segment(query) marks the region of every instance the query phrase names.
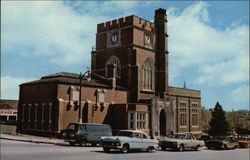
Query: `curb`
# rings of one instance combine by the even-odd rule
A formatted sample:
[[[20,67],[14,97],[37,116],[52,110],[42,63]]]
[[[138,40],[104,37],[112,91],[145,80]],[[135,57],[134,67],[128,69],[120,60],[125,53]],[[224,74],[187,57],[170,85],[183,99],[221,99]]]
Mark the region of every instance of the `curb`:
[[[0,137],[0,139],[10,140],[15,141],[28,142],[33,143],[37,143],[52,144],[65,145],[65,143],[61,142],[51,142],[39,141],[35,140],[34,142],[34,140],[30,140],[20,139],[10,138]]]

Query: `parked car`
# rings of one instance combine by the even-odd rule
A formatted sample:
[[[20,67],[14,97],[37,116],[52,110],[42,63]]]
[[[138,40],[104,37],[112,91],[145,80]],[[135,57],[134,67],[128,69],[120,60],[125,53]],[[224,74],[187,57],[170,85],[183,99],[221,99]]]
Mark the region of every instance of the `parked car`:
[[[68,127],[64,130],[63,134],[63,138],[65,142],[69,142],[69,145],[74,146],[72,145],[79,144],[82,146],[86,144],[87,143],[91,143],[92,146],[96,146],[97,143],[100,143],[100,137],[105,136],[112,136],[112,131],[110,125],[104,124],[100,124],[82,123],[69,123]]]
[[[118,149],[122,151],[120,152],[126,153],[130,151],[130,150],[137,149],[146,150],[150,152],[154,150],[157,147],[158,141],[153,139],[150,139],[148,135],[144,132],[136,130],[120,130],[117,134],[117,136],[107,137],[101,137],[101,144],[105,152],[109,152],[111,148],[112,149]]]
[[[201,138],[200,136],[198,140],[204,141],[206,147],[207,140],[208,141],[212,139],[212,136],[207,135],[209,134],[205,134],[201,136]]]
[[[213,140],[208,140],[206,143],[206,147],[209,149],[235,149],[238,145],[237,140],[236,142],[235,138],[228,136],[218,136],[220,137],[215,137],[215,139]]]
[[[159,141],[159,145],[163,151],[164,150],[167,148],[174,149],[181,151],[183,151],[183,149],[191,149],[198,150],[199,148],[204,146],[204,141],[196,140],[196,139],[193,135],[189,134],[172,134],[168,137],[170,138],[163,139]]]
[[[242,137],[242,138],[238,140],[238,147],[241,148],[250,148],[250,136],[248,137]]]

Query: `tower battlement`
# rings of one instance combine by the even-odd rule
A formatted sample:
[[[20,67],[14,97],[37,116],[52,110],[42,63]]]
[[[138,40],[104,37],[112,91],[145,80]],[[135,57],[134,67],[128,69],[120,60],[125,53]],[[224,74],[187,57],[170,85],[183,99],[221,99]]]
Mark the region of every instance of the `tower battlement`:
[[[154,31],[154,23],[141,18],[133,15],[125,17],[124,17],[117,19],[113,20],[98,24],[97,27],[97,33],[104,32],[110,30],[116,29],[128,26],[132,26],[132,25],[146,30],[149,31]]]

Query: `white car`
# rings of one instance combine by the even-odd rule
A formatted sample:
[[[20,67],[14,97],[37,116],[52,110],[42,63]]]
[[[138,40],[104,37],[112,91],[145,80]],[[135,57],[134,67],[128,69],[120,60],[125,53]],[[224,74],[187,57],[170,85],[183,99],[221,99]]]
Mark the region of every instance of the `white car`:
[[[118,136],[101,137],[101,144],[105,152],[109,152],[111,148],[112,149],[118,149],[122,151],[124,153],[126,153],[133,149],[137,149],[146,150],[150,152],[154,150],[157,146],[158,145],[158,141],[153,139],[150,139],[148,135],[144,132],[135,130],[120,130],[117,135]]]
[[[167,148],[176,149],[180,150],[178,151],[183,151],[183,149],[192,149],[197,150],[201,147],[203,147],[205,146],[204,141],[196,140],[196,139],[193,135],[189,134],[171,134],[169,138],[163,139],[159,141],[159,145],[163,151],[164,150]]]

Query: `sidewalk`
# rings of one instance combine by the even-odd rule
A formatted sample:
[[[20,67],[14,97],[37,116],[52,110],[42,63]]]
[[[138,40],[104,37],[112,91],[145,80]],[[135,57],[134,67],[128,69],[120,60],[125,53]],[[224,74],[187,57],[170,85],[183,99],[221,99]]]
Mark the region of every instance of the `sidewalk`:
[[[35,136],[22,134],[13,135],[11,134],[0,134],[0,139],[4,139],[18,141],[28,142],[37,143],[54,144],[66,145],[69,143],[64,142],[63,139],[52,138],[44,137]]]

